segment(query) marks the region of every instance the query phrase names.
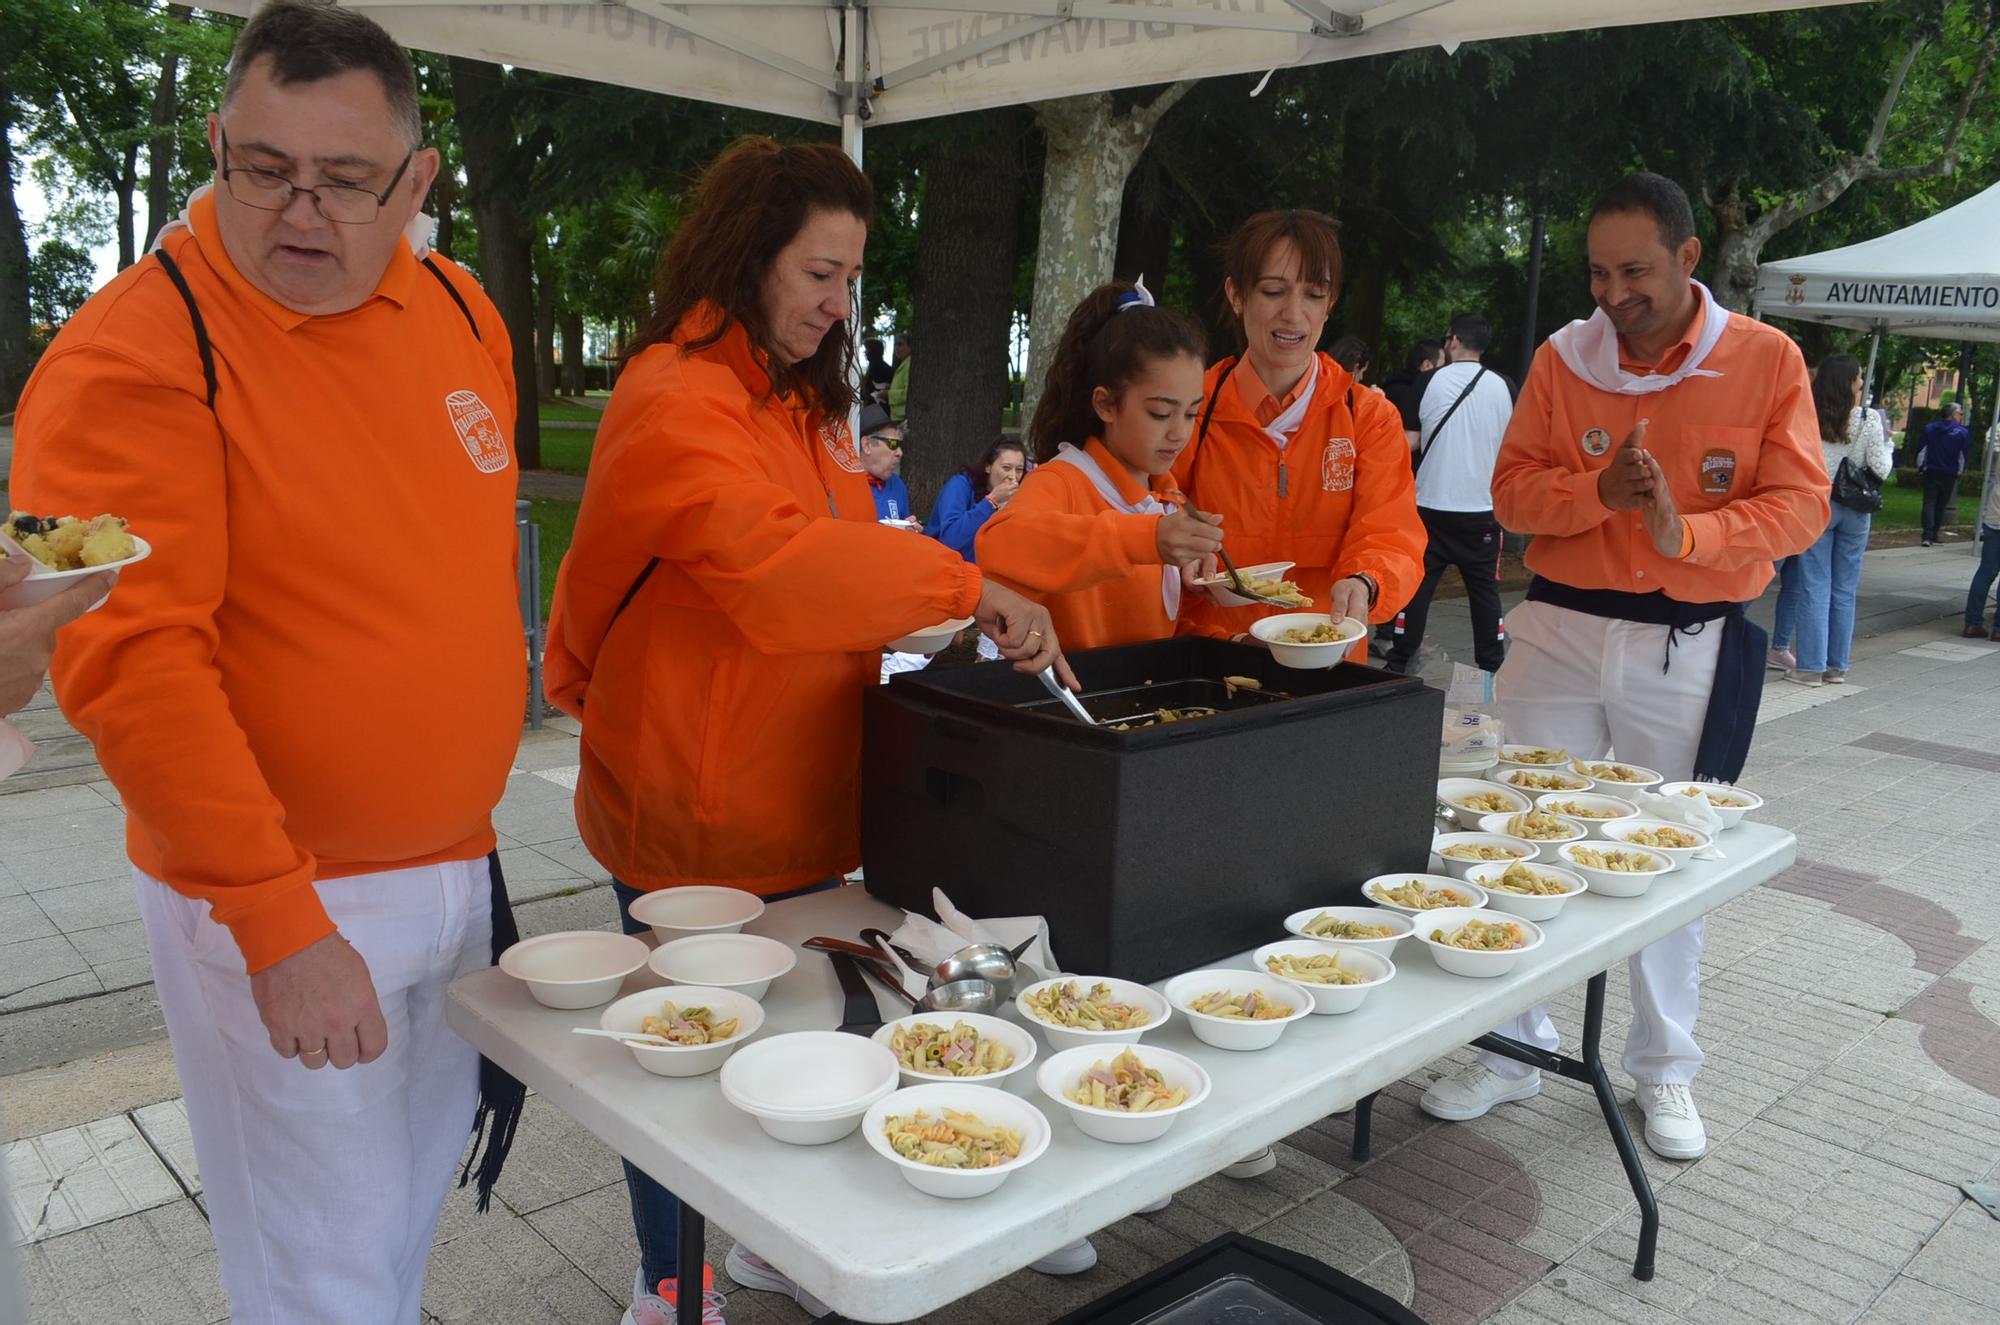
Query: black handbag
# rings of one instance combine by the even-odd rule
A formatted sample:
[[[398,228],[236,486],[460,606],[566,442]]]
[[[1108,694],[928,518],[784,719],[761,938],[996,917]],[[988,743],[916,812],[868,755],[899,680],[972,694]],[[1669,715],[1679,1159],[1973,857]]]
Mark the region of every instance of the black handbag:
[[[1883,479],[1866,466],[1856,466],[1845,456],[1838,465],[1833,481],[1832,500],[1857,512],[1873,514],[1883,507]]]

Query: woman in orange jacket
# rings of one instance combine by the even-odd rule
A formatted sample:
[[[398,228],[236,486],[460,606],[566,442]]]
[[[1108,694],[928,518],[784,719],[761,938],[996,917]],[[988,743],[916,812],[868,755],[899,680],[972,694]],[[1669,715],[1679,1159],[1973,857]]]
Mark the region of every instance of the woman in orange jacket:
[[[1316,348],[1336,298],[1342,269],[1335,223],[1318,211],[1288,210],[1254,215],[1233,234],[1224,256],[1225,292],[1244,346],[1242,354],[1210,368],[1203,424],[1174,467],[1181,489],[1199,510],[1224,514],[1231,558],[1239,566],[1289,559],[1297,565],[1289,574],[1322,610],[1371,622],[1388,621],[1420,584],[1426,535],[1417,510],[1408,447],[1396,408]],[[1265,608],[1225,608],[1204,599],[1189,611],[1194,628],[1241,633]],[[1350,657],[1365,662],[1365,641]]]
[[[551,699],[584,724],[575,810],[585,847],[613,874],[627,932],[643,932],[628,908],[643,891],[715,883],[776,897],[830,881],[858,865],[860,711],[885,641],[967,615],[1025,672],[1063,665],[1049,615],[940,544],[880,525],[847,418],[853,401],[851,302],[875,202],[868,180],[836,147],[744,138],[708,166],[664,262],[652,320],[629,356],[601,426],[574,538],[558,577],[545,667]],[[677,1274],[677,1202],[644,1175],[627,1166],[643,1260],[630,1320],[664,1309],[651,1287]],[[737,1248],[727,1266],[738,1283],[795,1293],[795,1285]]]
[[[1029,433],[1039,464],[1010,503],[987,522],[977,538],[978,562],[989,574],[1045,602],[1067,648],[1101,647],[1173,635],[1182,612],[1183,568],[1193,569],[1222,544],[1218,525],[1188,509],[1171,479],[1172,466],[1191,436],[1200,412],[1205,341],[1198,326],[1178,313],[1156,307],[1143,286],[1119,282],[1093,290],[1072,312],[1060,342]]]

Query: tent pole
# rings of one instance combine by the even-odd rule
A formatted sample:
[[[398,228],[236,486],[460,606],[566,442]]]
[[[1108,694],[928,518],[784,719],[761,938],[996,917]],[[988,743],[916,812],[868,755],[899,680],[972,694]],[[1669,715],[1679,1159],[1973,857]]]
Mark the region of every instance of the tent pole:
[[[1875,371],[1883,334],[1882,325],[1878,323],[1873,331],[1870,344],[1870,351],[1864,381],[1867,387],[1866,402],[1873,405],[1879,398],[1875,390]]]
[[[864,60],[865,16],[863,10],[851,1],[842,5],[842,94],[841,147],[858,168],[863,168],[863,127],[860,112]],[[849,335],[856,351],[871,330],[864,324],[861,281],[856,279],[850,292],[852,300]],[[850,411],[849,425],[858,454],[859,447],[860,388],[865,382],[864,359],[857,351],[852,358],[856,403]]]

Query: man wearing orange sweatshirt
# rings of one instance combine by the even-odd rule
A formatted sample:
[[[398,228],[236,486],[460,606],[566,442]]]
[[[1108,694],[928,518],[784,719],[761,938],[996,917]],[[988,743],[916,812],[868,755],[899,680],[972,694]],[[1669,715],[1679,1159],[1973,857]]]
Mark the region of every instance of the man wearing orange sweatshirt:
[[[58,697],[123,796],[140,913],[187,1103],[219,1264],[236,1323],[416,1323],[432,1232],[484,1084],[497,1108],[505,1091],[444,1022],[444,988],[455,975],[490,963],[493,931],[508,929],[490,822],[516,748],[525,685],[514,572],[511,358],[504,325],[469,275],[411,243],[440,158],[421,143],[415,78],[407,56],[381,28],[350,10],[276,0],[239,34],[221,107],[208,121],[217,174],[147,258],[125,270],[65,325],[29,383],[16,416],[15,504],[44,513],[112,511],[154,546],[103,606],[65,632],[53,665]]]

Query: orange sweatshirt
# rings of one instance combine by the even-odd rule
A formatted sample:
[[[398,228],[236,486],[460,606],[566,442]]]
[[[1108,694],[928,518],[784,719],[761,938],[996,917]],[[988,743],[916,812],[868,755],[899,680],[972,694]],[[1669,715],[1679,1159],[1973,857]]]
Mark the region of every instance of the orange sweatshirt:
[[[507,332],[489,301],[463,270],[436,259],[478,319],[479,340],[441,284],[400,245],[372,297],[346,314],[312,317],[283,307],[251,286],[231,264],[216,232],[212,198],[191,207],[191,227],[163,240],[190,283],[214,346],[220,386],[210,412],[189,314],[161,266],[149,258],[125,270],[64,325],[19,402],[12,504],[37,513],[122,514],[155,551],[125,574],[105,606],[65,631],[53,666],[58,697],[123,796],[133,863],[188,896],[209,901],[255,973],[333,931],[313,880],[482,856],[494,846],[491,820],[517,746],[526,677],[514,569],[513,381]]]
[[[1324,611],[1333,582],[1357,573],[1371,575],[1380,589],[1370,620],[1387,621],[1410,600],[1420,583],[1427,534],[1417,513],[1408,446],[1397,409],[1378,393],[1361,387],[1331,357],[1319,354],[1312,398],[1303,420],[1283,446],[1266,430],[1257,413],[1269,394],[1248,363],[1240,363],[1222,384],[1206,434],[1182,453],[1174,474],[1197,510],[1223,513],[1228,552],[1238,566],[1287,560],[1298,563],[1288,574]],[[1194,600],[1190,625],[1233,634],[1243,632],[1268,609],[1220,607],[1203,599]],[[1232,360],[1210,369],[1206,389],[1214,394]],[[1364,644],[1356,646],[1356,660],[1366,658]]]
[[[1773,561],[1810,548],[1829,521],[1829,489],[1808,376],[1798,348],[1782,330],[1731,314],[1728,327],[1700,367],[1722,375],[1690,377],[1656,394],[1624,395],[1605,391],[1576,376],[1548,343],[1538,351],[1499,453],[1493,480],[1495,515],[1506,528],[1536,536],[1526,558],[1530,570],[1571,587],[1645,593],[1659,590],[1682,602],[1750,601],[1758,596],[1773,576]],[[1641,417],[1649,421],[1644,445],[1661,463],[1687,527],[1681,559],[1661,557],[1650,541],[1641,511],[1609,511],[1598,498],[1597,476]],[[1685,360],[1704,324],[1700,315],[1654,369],[1671,373]],[[1645,374],[1648,368],[1626,362],[1626,371]]]
[[[881,526],[849,428],[771,397],[765,362],[739,325],[691,357],[680,348],[717,314],[691,316],[670,342],[645,349],[622,373],[602,423],[572,546],[559,572],[545,661],[551,699],[584,722],[577,814],[584,844],[619,880],[641,889],[720,883],[771,894],[826,879],[858,864],[861,698],[878,679],[879,647],[900,635],[974,612],[981,590],[980,572],[951,549],[917,534]],[[659,562],[621,613],[618,607],[653,558]]]
[[[976,547],[978,563],[997,580],[1041,602],[1049,609],[1062,647],[1073,651],[1161,638],[1176,634],[1176,619],[1167,616],[1163,591],[1163,566],[1155,537],[1160,514],[1129,514],[1109,506],[1083,470],[1069,463],[1046,463],[1029,475],[1015,496],[979,530]],[[1139,503],[1148,494],[1098,438],[1091,438],[1084,448],[1128,503]],[[1179,495],[1169,475],[1153,481],[1151,492],[1178,503]],[[1199,593],[1189,588],[1182,596],[1182,615]]]

